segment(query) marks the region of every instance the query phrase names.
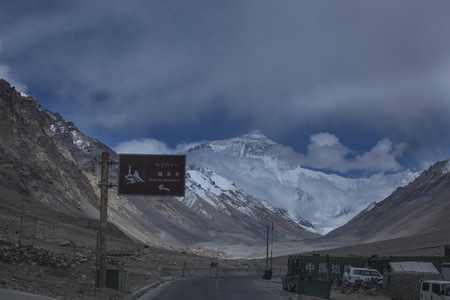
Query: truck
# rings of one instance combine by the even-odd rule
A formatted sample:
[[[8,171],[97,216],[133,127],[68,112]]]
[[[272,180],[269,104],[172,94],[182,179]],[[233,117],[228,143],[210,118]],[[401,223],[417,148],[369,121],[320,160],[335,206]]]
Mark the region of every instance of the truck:
[[[442,279],[442,275],[439,274],[411,272],[403,272],[401,273],[391,274],[390,276],[389,295],[391,299],[396,300],[450,300],[450,281],[446,281]]]
[[[450,281],[436,280],[422,280],[420,284],[419,299],[422,300],[434,300],[438,299],[445,300],[450,300]]]
[[[442,282],[443,280],[442,275],[438,273],[420,272],[406,271],[404,272],[394,272],[390,273],[389,280],[389,295],[390,299],[395,300],[413,300],[434,299],[432,300],[441,299],[447,299],[440,297],[441,295],[430,298],[431,297],[425,298],[420,298],[422,286],[422,282]],[[428,295],[428,291],[426,291],[424,295]]]

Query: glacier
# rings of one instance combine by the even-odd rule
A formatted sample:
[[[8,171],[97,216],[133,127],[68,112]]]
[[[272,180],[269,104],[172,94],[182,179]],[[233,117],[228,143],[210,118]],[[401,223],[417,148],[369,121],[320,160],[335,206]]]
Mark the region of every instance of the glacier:
[[[309,169],[298,165],[294,159],[290,159],[282,153],[283,146],[276,143],[258,131],[253,131],[245,135],[225,140],[203,142],[191,148],[187,152],[188,173],[192,180],[204,186],[207,181],[216,183],[215,187],[210,189],[210,193],[218,195],[228,190],[235,190],[239,189],[252,196],[270,209],[281,212],[298,225],[320,234],[325,234],[336,228],[345,224],[359,213],[372,205],[383,200],[399,187],[407,185],[419,175],[408,170],[390,174],[374,174],[368,177],[358,178],[347,178],[342,176]],[[311,224],[310,228],[304,224]]]

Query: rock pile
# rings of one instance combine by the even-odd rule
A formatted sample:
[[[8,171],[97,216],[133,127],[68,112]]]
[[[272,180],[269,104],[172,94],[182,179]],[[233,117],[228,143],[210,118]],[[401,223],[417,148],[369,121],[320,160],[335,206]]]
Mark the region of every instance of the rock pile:
[[[73,253],[56,252],[28,245],[19,247],[18,245],[0,240],[0,288],[22,291],[28,293],[37,294],[59,299],[75,299],[79,298],[88,299],[126,299],[129,294],[110,289],[95,289],[95,261],[89,257]]]
[[[9,263],[21,263],[36,264],[42,266],[48,266],[56,268],[74,268],[78,264],[84,263],[90,259],[89,257],[82,256],[78,254],[57,253],[47,250],[34,247],[29,245],[21,246],[16,245],[2,241],[0,241],[0,260]]]

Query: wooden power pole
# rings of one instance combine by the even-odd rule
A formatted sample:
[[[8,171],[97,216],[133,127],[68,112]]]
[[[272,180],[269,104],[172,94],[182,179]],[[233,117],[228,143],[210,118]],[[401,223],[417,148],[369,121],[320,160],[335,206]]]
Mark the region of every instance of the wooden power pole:
[[[99,240],[99,249],[100,247],[99,255],[98,286],[102,288],[106,287],[106,267],[107,245],[107,219],[108,197],[108,181],[109,159],[109,152],[102,152],[101,171],[101,181],[100,186],[101,190],[100,201],[100,217]]]

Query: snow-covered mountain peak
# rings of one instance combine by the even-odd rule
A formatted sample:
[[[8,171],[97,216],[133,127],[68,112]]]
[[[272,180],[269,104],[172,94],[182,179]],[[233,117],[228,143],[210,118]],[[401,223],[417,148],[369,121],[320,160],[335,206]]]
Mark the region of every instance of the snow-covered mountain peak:
[[[225,140],[206,142],[190,150],[187,157],[190,164],[206,168],[218,175],[234,183],[237,188],[252,196],[267,207],[267,203],[276,210],[281,211],[298,225],[298,220],[304,220],[319,233],[325,234],[329,231],[343,225],[361,211],[368,208],[371,203],[381,201],[396,189],[413,181],[420,174],[405,171],[394,174],[376,174],[370,177],[362,178],[347,178],[334,174],[329,174],[304,168],[288,158],[283,158],[282,145],[277,144],[258,131],[253,131],[245,135]]]
[[[450,159],[449,159],[445,161],[443,166],[441,170],[442,170],[442,175],[446,175],[446,174],[450,173]]]
[[[273,143],[271,140],[260,131],[258,130],[253,130],[248,133],[241,136],[242,137],[235,138],[238,139],[257,140],[259,141],[263,140],[267,140]]]
[[[209,150],[217,153],[221,153],[225,154],[234,155],[241,157],[253,157],[257,158],[266,156],[268,149],[277,144],[265,136],[264,134],[257,130],[253,130],[253,131],[241,136],[224,140],[205,142],[201,144],[190,150],[190,151],[201,150]]]

